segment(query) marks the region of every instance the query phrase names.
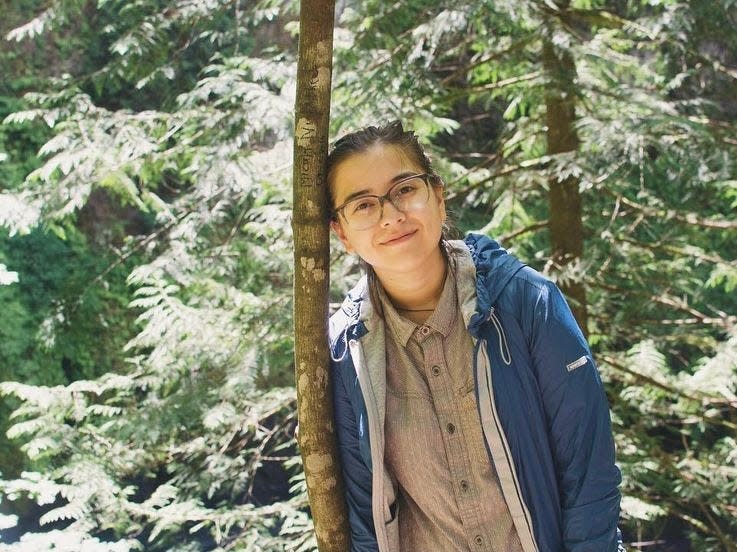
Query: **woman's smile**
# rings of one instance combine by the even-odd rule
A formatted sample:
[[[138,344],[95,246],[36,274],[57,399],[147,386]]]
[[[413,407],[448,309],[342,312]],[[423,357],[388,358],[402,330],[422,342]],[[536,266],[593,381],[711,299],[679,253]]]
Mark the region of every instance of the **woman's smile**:
[[[407,242],[416,234],[417,230],[413,230],[408,232],[404,232],[396,234],[381,242],[380,241],[381,245],[387,246],[391,246],[396,245]]]

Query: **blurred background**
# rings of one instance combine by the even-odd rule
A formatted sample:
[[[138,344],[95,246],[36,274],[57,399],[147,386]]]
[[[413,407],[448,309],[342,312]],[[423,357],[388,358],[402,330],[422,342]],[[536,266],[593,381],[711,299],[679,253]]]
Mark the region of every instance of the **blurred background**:
[[[315,546],[295,440],[292,317],[291,166],[299,4],[283,0],[5,0],[0,23],[0,379],[0,536],[0,552],[105,551],[313,550]],[[456,0],[452,2],[339,0],[336,8],[331,136],[399,118],[422,138],[446,184],[448,203],[459,235],[472,230],[489,235],[562,286],[592,344],[609,396],[622,479],[622,531],[630,549],[653,551],[736,551],[737,521],[737,0]],[[336,302],[359,274],[355,261],[333,248],[331,295]]]

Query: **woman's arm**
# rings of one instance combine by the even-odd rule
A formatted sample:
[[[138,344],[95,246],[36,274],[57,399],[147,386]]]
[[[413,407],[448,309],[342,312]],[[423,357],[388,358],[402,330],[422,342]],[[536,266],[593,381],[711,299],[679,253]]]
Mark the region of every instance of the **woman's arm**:
[[[608,404],[599,375],[588,345],[561,292],[553,283],[547,282],[540,290],[535,304],[531,347],[533,361],[546,413],[549,436],[559,485],[562,516],[564,549],[571,552],[616,552],[619,538],[617,529],[620,497],[618,486],[622,478],[615,462],[615,454]]]
[[[344,379],[339,369],[339,362],[333,362],[333,387],[334,413],[340,457],[346,492],[346,498],[351,536],[351,552],[374,552],[378,550],[372,515],[372,475],[360,454],[357,422]],[[358,385],[356,377],[354,385]]]

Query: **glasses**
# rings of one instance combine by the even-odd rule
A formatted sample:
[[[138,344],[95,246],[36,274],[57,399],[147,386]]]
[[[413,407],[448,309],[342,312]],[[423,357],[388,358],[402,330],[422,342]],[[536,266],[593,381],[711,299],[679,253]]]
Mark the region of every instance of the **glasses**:
[[[377,224],[382,219],[384,202],[388,201],[398,210],[403,213],[409,211],[422,209],[428,203],[430,181],[434,176],[426,174],[417,174],[405,178],[395,183],[383,196],[373,195],[363,195],[349,200],[334,209],[334,216],[340,213],[351,228],[355,230],[365,230]]]

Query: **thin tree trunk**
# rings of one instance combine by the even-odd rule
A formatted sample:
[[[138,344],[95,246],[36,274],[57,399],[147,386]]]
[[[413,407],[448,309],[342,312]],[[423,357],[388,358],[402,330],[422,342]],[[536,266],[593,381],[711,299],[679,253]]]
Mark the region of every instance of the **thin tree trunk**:
[[[576,97],[574,87],[574,82],[576,70],[574,60],[568,51],[556,48],[548,35],[543,43],[543,64],[548,80],[548,87],[546,93],[547,153],[551,155],[576,151],[580,143],[575,126],[576,117],[575,112]],[[584,238],[582,218],[582,203],[579,189],[580,179],[572,175],[561,179],[552,175],[549,180],[549,227],[552,250],[552,260],[559,271],[569,264],[582,261]],[[561,289],[568,299],[575,317],[585,334],[587,334],[587,308],[586,291],[583,281],[567,278],[559,283]],[[568,2],[557,2],[561,8],[567,7]]]
[[[293,226],[295,254],[294,305],[295,340],[295,373],[299,424],[298,443],[302,457],[311,510],[318,545],[320,552],[346,552],[349,541],[348,525],[333,420],[327,337],[329,259],[329,241],[324,173],[327,150],[331,84],[334,0],[302,0],[300,11],[300,31],[295,120],[293,188]]]

